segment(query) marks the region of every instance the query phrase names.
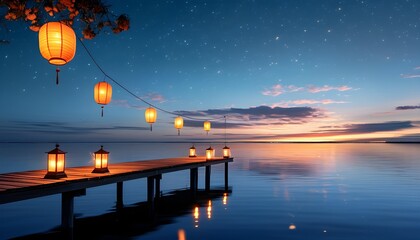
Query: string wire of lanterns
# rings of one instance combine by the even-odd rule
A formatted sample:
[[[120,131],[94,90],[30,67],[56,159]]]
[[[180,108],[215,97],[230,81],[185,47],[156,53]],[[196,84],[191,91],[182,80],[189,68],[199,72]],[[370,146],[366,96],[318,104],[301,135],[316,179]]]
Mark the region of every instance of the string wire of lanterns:
[[[171,115],[176,116],[174,120],[174,126],[178,131],[178,135],[180,135],[180,129],[184,126],[183,118],[192,120],[201,121],[204,119],[193,117],[164,109],[160,107],[155,105],[148,101],[140,97],[131,91],[108,74],[99,64],[96,60],[93,55],[83,42],[81,38],[77,38],[93,62],[96,67],[103,73],[105,77],[109,79],[129,94],[146,104],[150,106],[145,110],[145,118],[147,122],[151,124],[151,132],[152,130],[152,123],[156,122],[157,113],[156,110],[158,110]],[[207,134],[207,136],[211,128],[211,124],[209,120],[215,121],[223,119],[227,120],[225,115],[220,117],[212,118],[211,119],[207,118],[207,119],[204,123],[203,127]]]

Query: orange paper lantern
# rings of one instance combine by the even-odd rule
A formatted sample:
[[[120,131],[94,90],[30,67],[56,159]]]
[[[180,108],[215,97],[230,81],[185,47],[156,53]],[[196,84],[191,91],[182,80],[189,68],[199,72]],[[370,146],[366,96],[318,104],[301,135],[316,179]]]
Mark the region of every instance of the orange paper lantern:
[[[156,122],[157,116],[157,112],[155,108],[150,107],[146,109],[145,114],[145,118],[146,122],[150,124],[150,129],[152,132],[152,124]]]
[[[74,58],[76,50],[76,36],[72,28],[59,22],[50,22],[44,24],[39,31],[39,47],[41,55],[52,65],[60,66],[65,64],[69,62]],[[60,71],[57,67],[56,83],[58,84],[58,72]]]
[[[97,103],[102,105],[106,105],[111,101],[112,93],[112,86],[108,83],[106,81],[102,81],[97,83],[94,88],[94,99],[96,102]],[[103,106],[101,106],[102,110],[101,116],[103,116]]]

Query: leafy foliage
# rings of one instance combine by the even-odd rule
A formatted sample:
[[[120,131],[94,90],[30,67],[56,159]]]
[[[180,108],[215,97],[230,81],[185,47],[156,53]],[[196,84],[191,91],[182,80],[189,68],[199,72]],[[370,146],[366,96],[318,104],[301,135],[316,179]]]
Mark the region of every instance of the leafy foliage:
[[[4,15],[4,19],[11,21],[15,21],[22,20],[30,23],[29,28],[33,31],[37,32],[44,23],[48,22],[48,18],[54,18],[54,21],[59,21],[71,27],[76,22],[81,25],[83,37],[86,39],[92,39],[102,30],[106,27],[109,27],[115,34],[129,29],[130,21],[127,15],[124,14],[117,16],[110,12],[109,7],[100,0],[0,0],[0,8],[8,8]]]

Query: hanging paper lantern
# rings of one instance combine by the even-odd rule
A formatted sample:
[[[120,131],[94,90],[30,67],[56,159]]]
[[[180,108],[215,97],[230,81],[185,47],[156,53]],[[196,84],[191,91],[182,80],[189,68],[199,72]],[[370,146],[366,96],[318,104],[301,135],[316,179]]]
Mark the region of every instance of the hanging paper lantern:
[[[204,129],[207,133],[207,136],[209,131],[210,131],[211,127],[211,123],[209,121],[205,121],[204,124]]]
[[[41,55],[52,65],[60,66],[65,64],[69,62],[74,58],[76,49],[76,36],[72,28],[66,25],[59,22],[51,22],[43,24],[39,31],[39,47]],[[57,67],[56,72],[56,84],[58,84],[58,74],[60,70]]]
[[[152,124],[156,122],[157,114],[157,112],[155,108],[150,107],[146,109],[145,114],[145,118],[146,122],[150,124],[150,131],[152,131]]]
[[[178,135],[180,135],[180,130],[183,126],[183,118],[180,116],[179,116],[175,118],[174,122],[174,126],[177,130],[178,128]]]
[[[111,100],[112,94],[112,86],[108,83],[104,81],[97,83],[94,88],[94,100],[99,104],[104,105],[108,104]],[[102,109],[101,116],[103,116],[103,107],[105,106],[101,106]]]

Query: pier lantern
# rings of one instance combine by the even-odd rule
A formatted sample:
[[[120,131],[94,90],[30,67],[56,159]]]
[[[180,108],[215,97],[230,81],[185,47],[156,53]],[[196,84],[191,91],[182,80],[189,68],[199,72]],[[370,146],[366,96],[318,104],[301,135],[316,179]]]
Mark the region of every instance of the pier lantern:
[[[47,22],[40,28],[38,37],[39,41],[39,47],[41,55],[47,60],[50,64],[58,66],[64,65],[71,61],[74,58],[76,50],[76,37],[75,33],[72,28],[62,23],[58,22]],[[56,84],[58,84],[58,77],[59,69],[57,66],[56,73]]]
[[[65,173],[65,156],[66,152],[63,151],[58,148],[59,146],[60,145],[56,144],[56,148],[48,152],[47,153],[47,173],[44,177],[44,178],[49,179],[57,179],[67,177]]]
[[[226,158],[230,158],[230,153],[231,155],[230,148],[225,145],[225,147],[223,149],[223,157]]]
[[[204,130],[207,132],[207,136],[211,128],[211,122],[209,121],[205,121],[204,124],[204,128],[203,126]]]
[[[210,160],[214,158],[215,156],[215,151],[210,145],[210,147],[206,149],[206,160]]]
[[[106,105],[109,103],[110,103],[112,96],[112,86],[108,83],[106,81],[102,81],[97,83],[94,88],[94,98],[95,102],[101,105]],[[101,106],[101,115],[103,118],[103,110],[104,106]]]
[[[175,118],[174,122],[174,126],[178,131],[178,135],[180,135],[180,130],[183,126],[183,118],[180,116],[179,116]]]
[[[150,131],[152,131],[152,124],[156,122],[157,116],[157,112],[155,108],[149,107],[148,107],[145,112],[145,118],[146,122],[150,124]]]
[[[196,157],[196,149],[194,145],[191,147],[190,146],[189,153],[189,157]]]
[[[94,154],[94,167],[95,167],[92,173],[104,173],[109,172],[108,167],[109,152],[104,150],[102,145],[101,148],[97,151]]]

